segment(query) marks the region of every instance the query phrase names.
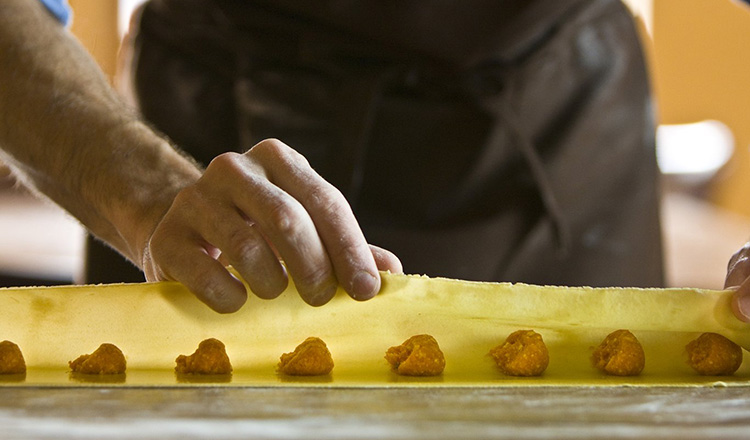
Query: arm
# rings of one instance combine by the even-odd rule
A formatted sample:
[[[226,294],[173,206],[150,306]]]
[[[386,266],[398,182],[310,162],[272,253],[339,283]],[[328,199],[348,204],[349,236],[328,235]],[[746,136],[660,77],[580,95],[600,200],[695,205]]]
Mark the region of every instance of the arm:
[[[72,36],[62,28],[37,1],[11,0],[0,2],[0,85],[0,144],[4,151],[3,158],[25,184],[36,189],[69,211],[96,235],[106,241],[133,261],[139,261],[139,250],[147,240],[145,222],[153,229],[178,191],[200,177],[200,170],[174,150],[140,121],[135,113],[124,107],[94,62]],[[167,177],[159,171],[168,168],[173,171]]]
[[[34,0],[2,0],[0,8],[0,154],[25,184],[36,189],[76,216],[92,233],[103,239],[144,270],[149,280],[172,279],[180,281],[211,307],[220,312],[236,311],[246,300],[245,288],[225,270],[223,263],[233,264],[259,296],[270,298],[280,294],[288,280],[276,254],[283,258],[304,299],[315,306],[326,303],[333,294],[333,287],[340,283],[355,299],[369,299],[380,289],[377,268],[399,270],[401,266],[392,254],[368,246],[344,198],[314,172],[300,155],[276,140],[264,141],[244,155],[228,154],[218,157],[204,172],[140,120],[137,114],[123,105],[86,51]]]

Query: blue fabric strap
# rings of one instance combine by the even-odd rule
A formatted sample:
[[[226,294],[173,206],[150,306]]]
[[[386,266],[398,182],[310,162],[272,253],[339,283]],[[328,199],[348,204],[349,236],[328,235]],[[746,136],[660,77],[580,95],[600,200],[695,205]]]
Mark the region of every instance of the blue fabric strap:
[[[62,24],[67,25],[69,24],[71,17],[71,9],[66,0],[40,0],[43,5],[48,9],[51,14],[59,20]]]

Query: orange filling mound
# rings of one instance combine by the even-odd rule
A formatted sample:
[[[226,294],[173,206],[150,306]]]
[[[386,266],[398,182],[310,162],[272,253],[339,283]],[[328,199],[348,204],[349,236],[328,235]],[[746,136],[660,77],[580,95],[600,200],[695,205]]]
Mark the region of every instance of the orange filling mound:
[[[220,341],[212,337],[201,342],[195,352],[189,356],[183,355],[179,355],[176,359],[176,363],[175,372],[181,374],[193,374],[222,375],[231,374],[233,369],[229,358],[226,352],[225,345]]]
[[[280,373],[297,376],[312,376],[325,375],[330,373],[334,366],[333,360],[331,354],[323,340],[316,337],[309,337],[295,348],[294,352],[282,354],[277,369]]]
[[[15,343],[6,340],[1,342],[0,343],[0,374],[22,374],[26,372],[26,365],[21,350]]]
[[[113,344],[104,343],[91,354],[85,354],[80,356],[74,360],[69,362],[69,366],[74,373],[87,374],[121,374],[125,372],[126,368],[126,360],[121,350]]]
[[[436,340],[430,335],[423,334],[414,336],[406,340],[403,344],[389,348],[385,354],[385,358],[395,371],[400,375],[413,376],[433,376],[440,375],[443,371],[445,367],[445,360],[444,355],[440,349]]]
[[[723,336],[715,333],[703,333],[701,336],[687,344],[686,349],[688,353],[688,364],[697,372],[702,375],[710,376],[731,375],[739,368],[742,362],[742,351],[741,347]]]
[[[594,367],[610,375],[623,376],[634,376],[640,374],[645,365],[645,355],[642,347],[640,343],[637,339],[630,331],[621,329],[611,333],[602,342],[594,351],[592,357],[592,362]]]
[[[540,376],[546,369],[549,362],[549,356],[547,348],[543,341],[541,335],[531,330],[519,330],[509,335],[504,343],[490,350],[489,354],[495,361],[498,367],[504,374],[512,376]]]

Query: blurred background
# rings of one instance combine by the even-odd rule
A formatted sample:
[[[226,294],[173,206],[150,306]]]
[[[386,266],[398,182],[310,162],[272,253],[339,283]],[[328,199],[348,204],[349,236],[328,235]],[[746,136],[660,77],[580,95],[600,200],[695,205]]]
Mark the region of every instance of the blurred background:
[[[750,23],[750,8],[732,0],[627,0],[640,27],[651,72],[659,125],[657,136],[657,156],[663,176],[663,221],[667,282],[671,286],[722,288],[728,259],[750,238],[750,109],[744,106],[750,101]],[[75,220],[50,203],[39,200],[17,185],[0,162],[0,286],[64,284],[76,282],[82,271],[85,233]],[[89,50],[114,84],[120,42],[126,31],[131,11],[144,0],[68,0],[75,11],[71,30]]]

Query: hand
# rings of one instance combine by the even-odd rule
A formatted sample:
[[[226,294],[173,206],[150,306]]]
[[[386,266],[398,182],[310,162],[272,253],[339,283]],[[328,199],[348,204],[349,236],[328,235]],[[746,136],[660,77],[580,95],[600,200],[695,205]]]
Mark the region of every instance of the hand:
[[[143,268],[148,280],[178,280],[213,309],[221,313],[234,312],[246,302],[247,294],[243,284],[227,271],[224,264],[231,264],[245,280],[256,295],[266,299],[276,298],[287,286],[287,268],[303,300],[314,306],[324,305],[332,298],[339,283],[353,299],[366,300],[376,295],[380,287],[379,269],[402,272],[400,261],[390,252],[368,245],[348,204],[342,194],[313,170],[304,157],[278,140],[264,140],[244,154],[226,153],[215,158],[198,181],[177,194],[170,208],[153,233],[144,251]]]
[[[750,322],[750,241],[733,255],[729,262],[724,288],[735,290],[731,303],[733,311],[736,317],[742,321],[746,322]]]

